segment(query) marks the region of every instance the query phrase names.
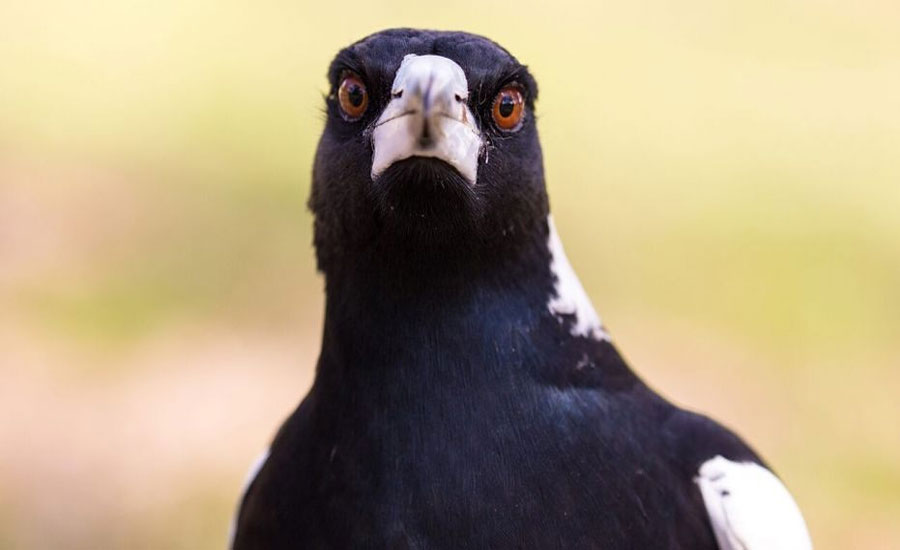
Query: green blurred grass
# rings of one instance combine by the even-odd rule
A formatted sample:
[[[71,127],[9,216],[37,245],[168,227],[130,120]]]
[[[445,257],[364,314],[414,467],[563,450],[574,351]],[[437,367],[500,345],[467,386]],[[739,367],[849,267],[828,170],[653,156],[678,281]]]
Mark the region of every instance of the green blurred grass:
[[[900,41],[895,30],[900,14],[895,2],[692,2],[457,4],[451,9],[398,1],[317,6],[285,2],[75,2],[45,1],[0,4],[0,198],[13,215],[24,204],[29,215],[0,222],[0,334],[24,350],[57,350],[44,363],[51,381],[34,382],[86,401],[121,390],[110,379],[143,381],[133,365],[151,365],[162,340],[187,324],[230,343],[236,333],[285,342],[317,340],[322,283],[314,275],[307,196],[312,155],[321,126],[325,68],[336,49],[383,27],[418,26],[469,30],[491,36],[531,66],[541,86],[538,114],[553,209],[571,259],[620,345],[642,374],[666,393],[732,422],[776,463],[804,508],[820,550],[864,543],[888,549],[900,536],[894,520],[900,512],[900,411],[895,398],[900,376]],[[257,438],[245,436],[214,466],[185,449],[182,473],[170,499],[108,511],[116,528],[93,516],[82,531],[60,523],[34,503],[0,507],[0,544],[10,548],[68,540],[75,547],[220,547],[240,473]],[[22,487],[20,460],[0,460],[0,486]],[[300,384],[269,409],[268,427],[304,392]],[[248,364],[261,386],[282,372]],[[200,364],[172,365],[181,384]],[[304,344],[301,363],[306,377],[315,346]],[[231,433],[258,430],[236,424],[217,428]],[[13,376],[13,392],[33,381]],[[21,442],[7,437],[1,456]],[[115,406],[106,428],[116,427]]]

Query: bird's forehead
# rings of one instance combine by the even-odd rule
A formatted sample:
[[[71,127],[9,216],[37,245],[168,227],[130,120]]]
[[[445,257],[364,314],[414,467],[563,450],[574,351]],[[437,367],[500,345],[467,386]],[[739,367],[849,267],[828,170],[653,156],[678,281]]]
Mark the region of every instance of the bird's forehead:
[[[526,72],[516,59],[500,46],[485,37],[459,32],[425,31],[406,29],[394,29],[374,34],[359,41],[340,52],[333,63],[329,75],[331,81],[336,83],[342,70],[350,69],[363,74],[374,85],[390,86],[405,57],[411,54],[418,56],[432,55],[444,57],[453,61],[461,67],[471,88],[476,88],[481,85],[490,84],[502,75]]]

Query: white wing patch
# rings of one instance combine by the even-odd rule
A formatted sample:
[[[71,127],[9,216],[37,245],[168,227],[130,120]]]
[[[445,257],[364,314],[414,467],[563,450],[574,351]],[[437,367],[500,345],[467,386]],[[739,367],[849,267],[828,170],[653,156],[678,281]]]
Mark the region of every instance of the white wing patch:
[[[780,480],[770,471],[756,463],[731,461],[721,456],[717,456],[702,464],[697,480],[720,550],[812,550],[812,544],[802,515],[794,500]]]
[[[234,543],[234,538],[236,533],[237,523],[246,493],[252,483],[255,479],[269,457],[270,449],[267,449],[258,456],[249,469],[244,481],[237,504],[235,512],[230,525],[229,531],[228,544],[227,548],[232,548]]]
[[[575,322],[570,331],[573,336],[590,337],[597,340],[610,340],[609,334],[604,330],[601,321],[584,289],[567,258],[554,224],[552,216],[548,216],[547,221],[549,228],[548,246],[551,254],[551,270],[556,278],[555,289],[555,296],[551,296],[548,306],[550,312],[559,318],[563,315],[574,315]]]

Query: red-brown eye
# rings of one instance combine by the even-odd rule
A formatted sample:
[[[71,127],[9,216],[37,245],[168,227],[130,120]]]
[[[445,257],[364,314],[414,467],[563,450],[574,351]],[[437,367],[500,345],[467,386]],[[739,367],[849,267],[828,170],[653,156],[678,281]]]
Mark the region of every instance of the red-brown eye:
[[[498,93],[493,102],[492,111],[493,118],[496,124],[501,130],[510,131],[518,129],[524,114],[524,98],[520,88],[513,86],[509,86],[504,88]]]
[[[338,101],[341,109],[346,117],[351,120],[355,120],[361,117],[365,112],[368,105],[368,97],[366,88],[361,79],[355,75],[349,74],[343,78],[338,91]]]

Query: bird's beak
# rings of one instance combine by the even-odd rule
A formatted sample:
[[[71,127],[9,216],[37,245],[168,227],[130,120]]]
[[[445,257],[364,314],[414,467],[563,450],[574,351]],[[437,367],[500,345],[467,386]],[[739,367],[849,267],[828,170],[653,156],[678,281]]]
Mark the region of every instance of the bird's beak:
[[[464,71],[457,63],[445,57],[434,55],[417,56],[411,53],[404,58],[395,76],[391,91],[391,100],[373,127],[372,136],[374,153],[371,174],[373,181],[395,162],[415,156],[437,158],[451,165],[471,184],[475,184],[478,159],[483,142],[474,117],[467,106],[468,88]]]

